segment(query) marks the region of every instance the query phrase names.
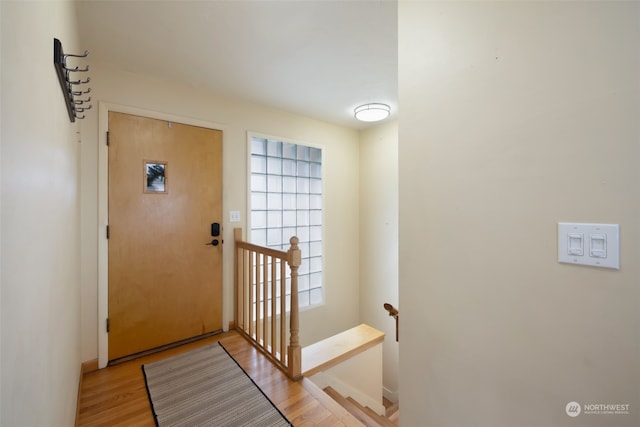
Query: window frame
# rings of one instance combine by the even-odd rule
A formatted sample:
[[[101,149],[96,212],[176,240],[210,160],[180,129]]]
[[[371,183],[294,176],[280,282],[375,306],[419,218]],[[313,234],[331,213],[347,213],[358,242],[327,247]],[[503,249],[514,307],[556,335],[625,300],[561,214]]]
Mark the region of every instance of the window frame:
[[[301,292],[307,292],[308,296],[309,304],[305,305],[300,305],[300,310],[304,310],[322,306],[326,303],[326,290],[325,249],[326,245],[325,236],[325,214],[326,206],[325,202],[326,184],[326,147],[321,144],[311,143],[304,141],[300,141],[266,134],[258,132],[247,132],[247,151],[246,155],[247,163],[247,168],[246,199],[247,207],[246,211],[247,241],[252,242],[252,215],[253,211],[252,200],[252,177],[253,173],[252,168],[252,142],[254,138],[261,139],[278,141],[284,143],[307,147],[321,150],[322,154],[320,162],[321,166],[320,178],[322,187],[320,196],[321,200],[321,235],[320,240],[322,248],[320,256],[321,260],[321,287],[312,289],[320,289],[320,302],[311,303],[311,292],[312,288],[310,282],[308,289],[299,292],[299,300]],[[304,249],[302,255],[303,263],[310,262],[311,258],[309,253],[305,254]],[[287,240],[282,243],[283,247],[281,250],[286,252],[290,246]],[[308,268],[312,268],[309,264]]]

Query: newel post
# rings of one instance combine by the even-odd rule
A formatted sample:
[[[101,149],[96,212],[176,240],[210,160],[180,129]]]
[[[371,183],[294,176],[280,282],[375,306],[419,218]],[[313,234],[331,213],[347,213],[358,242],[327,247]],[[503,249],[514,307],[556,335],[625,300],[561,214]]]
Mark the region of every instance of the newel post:
[[[301,252],[298,246],[299,240],[295,235],[290,240],[291,247],[288,252],[288,262],[291,272],[291,296],[290,319],[290,343],[288,349],[288,375],[293,379],[299,379],[301,376],[301,349],[299,341],[299,335],[298,278],[298,269],[301,264]]]

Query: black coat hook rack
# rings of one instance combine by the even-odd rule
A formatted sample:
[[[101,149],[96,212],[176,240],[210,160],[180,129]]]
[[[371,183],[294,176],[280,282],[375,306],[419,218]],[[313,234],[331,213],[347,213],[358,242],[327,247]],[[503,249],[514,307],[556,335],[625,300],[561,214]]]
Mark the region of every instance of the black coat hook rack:
[[[89,66],[82,68],[78,66],[73,67],[69,67],[67,63],[67,58],[86,58],[90,52],[86,51],[82,55],[66,54],[63,51],[62,44],[58,39],[54,38],[54,64],[60,85],[62,90],[70,120],[75,123],[75,119],[85,119],[83,113],[92,108],[90,95],[84,99],[80,99],[91,92],[91,88],[86,86],[90,81],[89,76],[84,79],[80,78],[76,80],[71,78],[73,72],[80,75],[89,71]]]

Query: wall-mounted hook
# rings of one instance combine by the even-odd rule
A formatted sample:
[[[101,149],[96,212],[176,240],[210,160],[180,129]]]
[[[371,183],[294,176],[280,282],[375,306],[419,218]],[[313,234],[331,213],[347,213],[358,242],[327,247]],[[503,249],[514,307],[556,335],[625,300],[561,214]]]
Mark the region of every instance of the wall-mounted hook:
[[[78,66],[74,67],[67,67],[66,59],[70,57],[77,58],[86,58],[89,53],[86,49],[83,54],[64,54],[61,43],[58,39],[54,38],[54,56],[53,60],[60,85],[62,90],[70,121],[74,122],[76,118],[82,119],[86,116],[77,114],[83,112],[91,108],[91,105],[85,106],[91,101],[91,97],[85,100],[75,100],[73,96],[79,96],[90,93],[91,89],[76,91],[72,90],[72,86],[76,85],[89,83],[90,79],[88,76],[84,81],[80,79],[73,81],[70,78],[70,74],[76,72],[89,72],[89,64],[82,68]],[[79,105],[84,106],[79,108]]]
[[[74,68],[68,68],[65,66],[63,66],[64,70],[68,72],[87,72],[89,71],[89,67],[88,64],[85,68],[81,69],[77,66]]]
[[[67,82],[71,85],[75,85],[86,84],[90,82],[91,81],[90,77],[87,77],[87,79],[83,81],[79,80],[75,81],[69,81]]]
[[[75,96],[80,96],[84,94],[87,94],[91,92],[91,88],[89,88],[85,91],[71,91],[71,94]]]
[[[87,50],[86,49],[84,53],[79,55],[73,54],[63,54],[64,59],[66,60],[67,57],[73,57],[84,58],[88,56],[89,55],[89,51]]]

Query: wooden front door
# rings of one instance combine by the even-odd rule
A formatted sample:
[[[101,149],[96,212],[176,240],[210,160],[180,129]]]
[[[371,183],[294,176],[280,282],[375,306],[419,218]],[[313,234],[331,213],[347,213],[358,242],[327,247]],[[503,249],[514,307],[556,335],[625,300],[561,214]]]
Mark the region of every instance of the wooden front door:
[[[114,112],[109,112],[109,217],[108,266],[109,360],[115,359],[222,329],[222,236],[211,236],[218,231],[212,224],[222,222],[222,132],[214,130]],[[216,238],[218,245],[210,244]]]

